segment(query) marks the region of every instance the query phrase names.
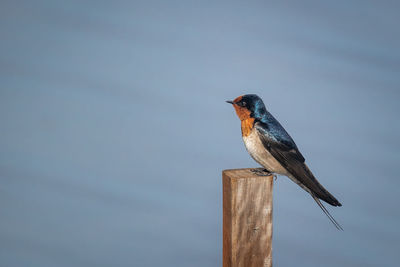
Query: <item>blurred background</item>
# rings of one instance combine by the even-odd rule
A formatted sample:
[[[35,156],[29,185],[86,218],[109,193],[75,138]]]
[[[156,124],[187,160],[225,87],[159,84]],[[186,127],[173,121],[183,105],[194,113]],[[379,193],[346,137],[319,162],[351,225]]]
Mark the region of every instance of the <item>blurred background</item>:
[[[286,177],[278,177],[274,190],[274,225],[273,256],[275,266],[397,266],[399,261],[400,224],[399,203],[399,139],[400,30],[399,5],[397,1],[291,1],[149,1],[0,1],[0,24],[0,266],[222,266],[222,195],[221,170],[231,168],[258,167],[246,152],[241,138],[240,123],[232,107],[224,102],[246,93],[255,93],[262,97],[267,107],[293,137],[319,181],[344,204],[341,208],[328,208],[345,230],[338,232],[310,197]]]

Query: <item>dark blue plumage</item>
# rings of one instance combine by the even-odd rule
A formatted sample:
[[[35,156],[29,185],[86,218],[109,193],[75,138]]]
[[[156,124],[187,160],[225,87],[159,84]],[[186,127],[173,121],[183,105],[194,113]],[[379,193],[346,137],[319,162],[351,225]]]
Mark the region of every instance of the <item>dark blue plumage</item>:
[[[288,176],[311,195],[320,207],[338,229],[342,229],[341,227],[321,203],[319,199],[321,199],[333,206],[341,206],[341,203],[320,184],[309,169],[305,163],[305,159],[298,149],[294,141],[277,120],[267,111],[263,102],[256,94],[249,94],[238,97],[233,101],[226,101],[234,105],[236,111],[242,123],[242,133],[247,149],[254,159],[270,171]]]

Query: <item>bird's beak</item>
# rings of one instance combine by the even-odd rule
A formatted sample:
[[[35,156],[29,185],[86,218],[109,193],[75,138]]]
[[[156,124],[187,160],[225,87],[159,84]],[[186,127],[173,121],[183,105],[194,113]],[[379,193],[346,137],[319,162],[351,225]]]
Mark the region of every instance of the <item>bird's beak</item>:
[[[234,102],[232,101],[226,101],[227,103],[234,104]]]

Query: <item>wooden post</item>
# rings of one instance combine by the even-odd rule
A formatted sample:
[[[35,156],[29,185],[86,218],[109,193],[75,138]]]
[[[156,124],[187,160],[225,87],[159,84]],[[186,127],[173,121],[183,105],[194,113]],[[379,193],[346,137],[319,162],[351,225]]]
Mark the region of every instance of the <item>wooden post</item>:
[[[272,201],[273,176],[260,176],[247,169],[235,169],[233,170],[224,170],[222,174],[223,178],[223,267],[268,267],[272,266]]]

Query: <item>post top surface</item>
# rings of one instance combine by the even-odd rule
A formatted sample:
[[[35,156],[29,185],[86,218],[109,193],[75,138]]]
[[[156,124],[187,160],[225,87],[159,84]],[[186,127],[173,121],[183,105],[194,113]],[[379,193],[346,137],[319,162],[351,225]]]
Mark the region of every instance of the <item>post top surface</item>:
[[[260,172],[264,169],[262,168],[243,168],[241,169],[231,169],[223,170],[223,175],[225,175],[231,178],[241,179],[246,178],[255,178],[268,177],[272,178],[273,176],[272,174],[268,175],[260,175],[254,172],[254,170],[259,170]]]

